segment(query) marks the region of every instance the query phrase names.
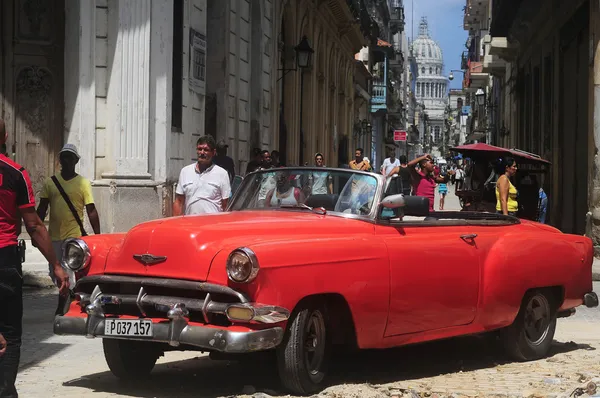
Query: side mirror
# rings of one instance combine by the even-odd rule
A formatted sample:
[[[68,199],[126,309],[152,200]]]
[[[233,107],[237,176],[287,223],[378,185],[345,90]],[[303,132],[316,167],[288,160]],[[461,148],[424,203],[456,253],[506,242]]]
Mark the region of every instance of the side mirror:
[[[406,203],[405,200],[404,195],[400,194],[395,194],[397,195],[391,195],[386,197],[381,201],[380,205],[384,207],[384,208],[393,209],[404,207]]]

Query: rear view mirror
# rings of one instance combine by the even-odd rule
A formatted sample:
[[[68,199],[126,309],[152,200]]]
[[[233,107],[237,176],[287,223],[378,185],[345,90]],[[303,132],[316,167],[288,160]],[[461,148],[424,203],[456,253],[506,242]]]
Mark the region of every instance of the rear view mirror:
[[[384,208],[393,209],[404,207],[406,202],[405,201],[404,195],[400,194],[396,194],[398,195],[391,195],[384,198],[380,203]]]

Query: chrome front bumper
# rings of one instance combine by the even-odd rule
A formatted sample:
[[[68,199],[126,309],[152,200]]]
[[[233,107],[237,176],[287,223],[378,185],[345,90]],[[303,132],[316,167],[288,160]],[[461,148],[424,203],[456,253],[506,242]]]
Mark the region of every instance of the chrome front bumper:
[[[283,337],[284,331],[280,326],[256,331],[240,332],[219,328],[189,325],[184,318],[176,317],[167,322],[153,323],[153,337],[127,337],[105,336],[104,331],[105,325],[104,318],[98,319],[93,316],[85,317],[56,316],[54,322],[54,333],[60,335],[83,335],[89,338],[99,337],[132,340],[150,341],[160,343],[165,343],[175,346],[182,344],[205,349],[209,351],[215,351],[229,353],[247,353],[271,349],[279,345]]]

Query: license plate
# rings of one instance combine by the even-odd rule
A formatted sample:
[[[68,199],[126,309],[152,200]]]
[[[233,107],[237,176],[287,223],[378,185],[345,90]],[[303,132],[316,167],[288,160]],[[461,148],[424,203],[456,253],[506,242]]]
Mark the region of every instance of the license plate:
[[[140,319],[136,320],[106,319],[105,320],[104,335],[111,336],[138,337],[152,337],[153,327],[152,321]]]

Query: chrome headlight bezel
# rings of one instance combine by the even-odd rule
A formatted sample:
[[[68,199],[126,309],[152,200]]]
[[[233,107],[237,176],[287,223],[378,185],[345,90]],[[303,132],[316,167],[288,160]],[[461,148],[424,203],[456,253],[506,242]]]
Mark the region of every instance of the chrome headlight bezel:
[[[91,258],[91,254],[90,250],[88,246],[83,240],[76,238],[68,238],[63,242],[62,247],[62,251],[61,266],[66,269],[74,271],[78,271],[88,266],[90,262]],[[83,260],[81,264],[77,267],[72,267],[67,260],[67,255],[69,246],[74,246],[78,249],[82,251]]]
[[[250,283],[256,279],[260,269],[256,254],[250,249],[246,247],[241,247],[234,250],[229,254],[226,267],[228,278],[235,283]],[[242,259],[246,259],[247,269],[244,273],[245,277],[240,278],[238,275],[239,273],[237,269],[241,266],[233,263],[234,259],[239,256]]]

